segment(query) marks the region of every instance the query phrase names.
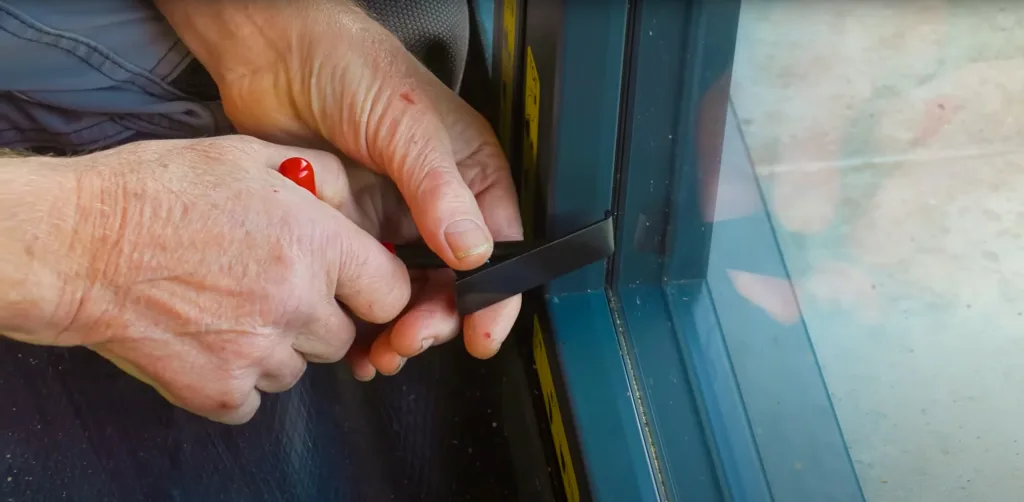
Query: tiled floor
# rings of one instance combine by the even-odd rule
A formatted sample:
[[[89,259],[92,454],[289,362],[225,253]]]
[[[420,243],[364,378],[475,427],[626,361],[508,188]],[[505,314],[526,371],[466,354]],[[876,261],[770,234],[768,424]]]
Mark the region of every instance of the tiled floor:
[[[762,181],[809,330],[866,495],[871,502],[908,501],[937,502],[1018,500],[1024,492],[1024,2],[925,0],[901,2],[838,2],[783,0],[744,0],[731,96],[754,163]]]

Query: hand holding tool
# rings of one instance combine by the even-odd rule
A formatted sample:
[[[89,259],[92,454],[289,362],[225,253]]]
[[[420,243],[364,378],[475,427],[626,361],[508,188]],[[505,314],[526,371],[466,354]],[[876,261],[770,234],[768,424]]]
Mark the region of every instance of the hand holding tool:
[[[467,315],[544,284],[580,268],[611,256],[615,248],[613,218],[608,216],[603,219],[568,235],[550,242],[539,244],[524,242],[496,242],[490,260],[484,265],[474,270],[456,274],[456,300],[459,314]],[[424,244],[391,245],[385,242],[386,247],[403,261],[409,269],[441,269],[449,267]],[[305,159],[294,157],[284,161],[277,171],[316,196],[315,178],[311,164]]]

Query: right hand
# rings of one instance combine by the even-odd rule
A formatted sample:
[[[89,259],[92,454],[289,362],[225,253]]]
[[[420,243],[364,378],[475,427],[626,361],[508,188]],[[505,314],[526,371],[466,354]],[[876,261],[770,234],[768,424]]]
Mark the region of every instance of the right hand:
[[[77,214],[71,253],[80,266],[68,281],[64,293],[74,299],[59,325],[64,327],[32,342],[86,346],[156,389],[171,402],[200,415],[225,423],[244,423],[253,416],[260,403],[260,392],[280,392],[292,387],[303,373],[307,362],[335,362],[346,354],[355,337],[354,323],[336,303],[336,297],[356,316],[373,323],[388,323],[402,312],[410,298],[410,281],[404,265],[384,247],[341,213],[276,172],[276,167],[288,157],[303,156],[316,166],[317,182],[346,183],[341,161],[327,153],[279,146],[243,136],[210,139],[142,142],[69,160],[79,171]],[[318,187],[318,191],[339,191],[338,187]]]

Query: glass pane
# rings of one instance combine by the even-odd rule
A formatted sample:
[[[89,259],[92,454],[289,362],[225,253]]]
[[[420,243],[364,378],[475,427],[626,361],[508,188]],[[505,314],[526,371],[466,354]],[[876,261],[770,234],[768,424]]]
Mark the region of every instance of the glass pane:
[[[790,279],[730,268],[727,275],[731,288],[780,324],[805,323],[866,499],[870,501],[956,501],[1007,500],[1024,491],[1024,392],[1024,234],[1024,18],[1024,3],[939,0],[908,2],[830,2],[745,0],[742,5],[708,273],[710,289],[718,257],[739,248],[756,255],[726,223],[760,211],[762,196]],[[752,167],[757,179],[743,177]]]

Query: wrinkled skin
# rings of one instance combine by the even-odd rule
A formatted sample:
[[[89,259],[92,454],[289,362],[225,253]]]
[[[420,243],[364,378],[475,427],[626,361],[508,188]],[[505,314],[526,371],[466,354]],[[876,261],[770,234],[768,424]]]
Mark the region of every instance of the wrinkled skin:
[[[362,222],[375,235],[400,242],[420,237],[455,270],[469,270],[486,262],[495,240],[521,240],[522,230],[512,177],[493,132],[486,121],[411,56],[394,36],[347,1],[257,2],[166,0],[156,2],[180,36],[216,79],[227,114],[239,131],[282,144],[307,146],[332,151],[383,176],[395,185],[401,198],[386,198],[387,183],[370,181],[363,201],[375,200],[380,220]],[[404,317],[380,336],[369,351],[354,350],[351,359],[357,378],[368,379],[377,371],[392,374],[409,358],[457,335],[461,327],[469,353],[484,359],[495,354],[510,330],[522,303],[518,296],[460,320],[454,310],[452,275],[438,273],[421,277],[415,300]],[[327,192],[321,194],[327,201],[340,196]]]
[[[359,210],[340,160],[328,153],[278,146],[251,137],[236,136],[213,139],[142,142],[87,156],[62,160],[77,177],[72,221],[58,241],[70,243],[68,256],[45,265],[48,270],[64,270],[63,309],[56,309],[59,329],[20,338],[31,343],[87,346],[153,387],[175,404],[218,421],[241,424],[253,416],[260,403],[260,392],[279,392],[294,386],[308,362],[337,362],[347,353],[355,337],[355,324],[336,299],[356,316],[377,323],[389,323],[406,309],[411,294],[410,279],[403,264],[345,213],[367,222],[380,217]],[[319,167],[318,188],[337,197],[333,208],[278,173],[275,167],[290,156],[303,156]]]

